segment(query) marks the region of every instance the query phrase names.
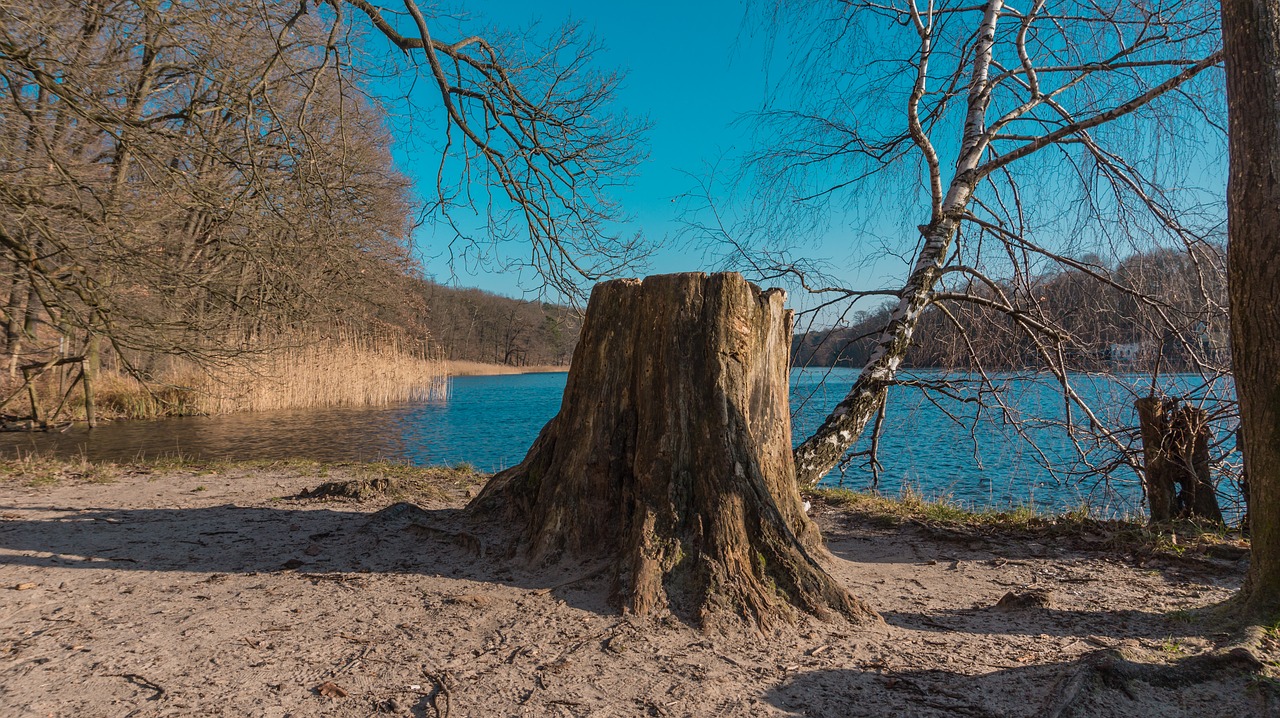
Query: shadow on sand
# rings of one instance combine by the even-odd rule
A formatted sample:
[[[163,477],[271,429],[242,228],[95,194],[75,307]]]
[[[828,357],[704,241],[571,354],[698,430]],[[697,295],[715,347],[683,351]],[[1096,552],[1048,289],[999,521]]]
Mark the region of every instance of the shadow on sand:
[[[1170,667],[1130,663],[1112,651],[1099,651],[1072,662],[999,669],[975,676],[938,670],[898,670],[889,674],[868,670],[821,670],[796,674],[766,694],[767,701],[788,715],[824,718],[907,716],[914,718],[949,718],[957,715],[972,718],[1131,718],[1153,716],[1164,718],[1202,718],[1230,716],[1265,718],[1280,715],[1280,695],[1271,684],[1255,679],[1256,666],[1233,655],[1192,657]]]
[[[535,571],[508,557],[510,534],[505,527],[479,525],[460,509],[423,509],[410,503],[397,503],[374,513],[340,508],[246,507],[230,505],[197,508],[83,509],[49,506],[0,508],[0,565],[128,571],[167,571],[218,574],[250,574],[292,571],[300,575],[332,578],[343,574],[394,573],[433,575],[502,584],[524,589],[546,591],[576,607],[603,614],[613,614],[599,586],[584,587],[603,574],[599,566],[565,563]],[[322,504],[341,508],[339,502]]]

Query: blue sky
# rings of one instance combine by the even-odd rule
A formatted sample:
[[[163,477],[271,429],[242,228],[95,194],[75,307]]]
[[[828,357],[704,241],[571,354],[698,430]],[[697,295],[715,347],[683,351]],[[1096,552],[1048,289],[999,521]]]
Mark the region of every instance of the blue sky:
[[[518,29],[536,22],[549,29],[569,20],[581,21],[604,46],[597,62],[601,70],[618,69],[627,73],[617,99],[620,107],[653,122],[647,137],[648,156],[629,187],[615,194],[631,220],[630,230],[639,229],[661,247],[648,268],[653,273],[705,269],[703,253],[675,241],[682,228],[680,195],[695,187],[694,177],[706,176],[709,168],[744,148],[750,137],[750,124],[735,121],[761,106],[769,84],[768,40],[746,20],[746,3],[736,0],[682,2],[604,3],[587,0],[558,0],[535,3],[502,0],[468,2],[466,10],[484,21]],[[454,266],[452,276],[444,246],[450,236],[447,229],[424,228],[416,238],[428,272],[440,280],[517,296],[537,287],[533,277]],[[402,169],[424,188],[430,188],[436,163],[431,146],[413,142],[406,132],[431,130],[417,124],[399,128],[395,156]],[[433,109],[428,98],[422,98],[421,111]]]
[[[469,0],[462,5],[475,23],[464,27],[493,25],[520,30],[535,22],[548,31],[569,20],[580,21],[604,47],[597,60],[600,71],[622,70],[627,76],[617,95],[617,106],[653,122],[647,137],[648,159],[640,166],[631,186],[615,195],[632,219],[621,233],[641,231],[659,248],[647,273],[714,269],[700,248],[681,241],[683,197],[718,166],[721,181],[737,167],[736,160],[757,141],[748,115],[764,105],[768,91],[789,89],[785,40],[775,50],[761,23],[748,21],[746,0],[657,1],[644,3],[605,3],[589,0],[550,0],[534,4],[512,0]],[[799,239],[802,256],[825,264],[844,286],[866,289],[896,285],[908,263],[917,224],[927,221],[928,209],[914,198],[921,187],[918,162],[912,161],[890,173],[880,175],[859,186],[858,205],[837,204],[822,208],[823,217],[813,234]],[[1172,162],[1168,186],[1192,185],[1207,188],[1207,213],[1218,214],[1225,171],[1225,144],[1194,115],[1173,123],[1176,146],[1163,147],[1164,133],[1140,139],[1155,126],[1117,124],[1116,133],[1138,132],[1136,141],[1119,144],[1158,161],[1150,170],[1183,153],[1205,156]],[[1053,154],[1017,165],[1051,242],[1075,257],[1103,243],[1091,230],[1076,227],[1077,206],[1060,190],[1073,183],[1070,167]],[[438,135],[442,115],[434,89],[421,81],[414,94],[416,107],[409,113],[393,105],[396,161],[429,197],[439,159],[431,140]],[[414,237],[427,272],[440,281],[518,296],[537,296],[537,277],[449,262],[448,242],[453,236],[449,228],[428,225]],[[891,108],[902,104],[891,86],[878,86],[862,106],[841,108],[855,122],[898,122]],[[837,165],[816,168],[809,180],[827,187],[836,171],[843,180],[846,171]],[[757,211],[729,196],[723,185],[717,195],[727,213]],[[935,139],[946,158],[957,136],[944,123]],[[900,28],[884,28],[871,18],[864,29],[871,42]],[[793,294],[793,307],[816,303],[816,299]],[[792,41],[803,44],[809,28],[802,23]],[[797,238],[767,236],[765,241],[788,244]],[[1216,69],[1205,82],[1221,85]],[[442,40],[454,35],[447,31],[437,31]],[[513,244],[501,251],[520,251]],[[437,26],[452,29],[446,19]]]

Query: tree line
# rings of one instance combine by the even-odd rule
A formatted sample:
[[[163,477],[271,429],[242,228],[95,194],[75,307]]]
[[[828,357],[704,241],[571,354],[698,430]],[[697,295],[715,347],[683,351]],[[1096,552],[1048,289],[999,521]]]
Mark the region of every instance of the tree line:
[[[923,312],[903,366],[917,368],[1021,370],[1047,367],[1033,340],[1018,325],[1029,318],[1062,334],[1065,366],[1082,371],[1115,366],[1153,370],[1157,364],[1167,371],[1224,371],[1229,359],[1225,248],[1213,243],[1181,251],[1164,249],[1137,253],[1111,264],[1091,253],[1070,265],[1059,265],[1019,287],[1008,281],[966,289],[993,304],[1012,296],[1022,317],[975,301],[948,308],[930,304]],[[850,320],[829,328],[798,332],[793,342],[793,365],[861,367],[871,360],[876,336],[891,322],[892,304],[884,304],[874,309],[855,312]]]
[[[412,205],[406,180],[392,167],[384,112],[355,82],[341,58],[354,41],[294,6],[228,0],[211,3],[154,3],[129,0],[92,0],[81,3],[8,4],[0,30],[0,261],[6,346],[13,365],[52,336],[80,351],[102,339],[126,367],[155,355],[177,355],[200,361],[219,361],[334,322],[406,324],[400,289],[414,268],[408,249]]]
[[[442,358],[518,366],[551,365],[563,366],[569,364],[581,327],[581,314],[569,307],[545,302],[514,299],[476,289],[460,289],[425,280],[417,285],[427,311],[425,322],[429,327],[432,345]]]

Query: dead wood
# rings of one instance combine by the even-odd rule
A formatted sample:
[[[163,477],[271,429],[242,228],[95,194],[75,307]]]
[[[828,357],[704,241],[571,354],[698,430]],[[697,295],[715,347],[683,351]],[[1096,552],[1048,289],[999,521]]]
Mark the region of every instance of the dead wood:
[[[821,566],[829,558],[815,525],[806,517],[796,483],[791,447],[788,382],[791,317],[780,290],[761,291],[738,275],[690,273],[602,283],[593,291],[558,415],[545,426],[522,464],[496,475],[469,507],[474,515],[519,526],[519,551],[537,564],[569,557],[609,561],[616,600],[625,613],[644,614],[670,609],[705,627],[719,616],[742,615],[759,626],[794,618],[795,609],[819,616],[868,620],[876,614],[842,587]]]
[[[1179,518],[1204,520],[1220,526],[1224,523],[1210,475],[1208,442],[1209,438],[1209,424],[1206,410],[1170,399],[1151,396],[1138,399],[1135,403],[1141,428],[1145,461],[1144,485],[1147,493],[1151,523],[1167,522]]]

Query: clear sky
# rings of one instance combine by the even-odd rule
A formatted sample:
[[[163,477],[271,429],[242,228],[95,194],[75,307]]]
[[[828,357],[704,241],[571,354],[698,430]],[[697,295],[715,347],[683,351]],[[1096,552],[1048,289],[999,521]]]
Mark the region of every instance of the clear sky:
[[[551,29],[568,20],[580,21],[604,46],[597,60],[601,70],[619,69],[627,74],[617,98],[619,106],[652,122],[647,144],[649,155],[628,189],[616,193],[633,226],[661,246],[648,269],[652,273],[706,269],[702,252],[674,241],[681,230],[679,197],[696,186],[693,177],[705,177],[711,168],[745,146],[750,134],[750,123],[734,122],[761,106],[769,85],[769,42],[747,19],[746,3],[739,0],[663,0],[641,3],[614,3],[589,0],[550,0],[533,4],[511,0],[476,0],[466,3],[467,11],[489,22],[517,29],[536,21]],[[428,272],[440,280],[516,296],[535,287],[533,278],[453,266],[452,277],[445,248],[449,230],[427,228],[418,233],[417,241]],[[401,168],[425,188],[430,188],[436,163],[429,145],[408,141],[403,132],[431,130],[418,125],[402,128],[394,154]],[[433,107],[424,93],[420,108],[425,112]]]
[[[774,49],[761,23],[748,21],[748,0],[655,0],[648,2],[601,2],[597,0],[549,0],[533,3],[510,0],[467,0],[457,3],[480,24],[520,29],[536,22],[549,31],[569,20],[579,21],[604,47],[596,59],[600,71],[621,70],[627,76],[617,95],[618,106],[653,123],[647,138],[648,159],[639,167],[631,187],[615,195],[631,219],[623,234],[640,230],[660,249],[647,270],[651,273],[715,269],[700,248],[681,242],[682,198],[719,167],[721,178],[736,169],[735,160],[759,141],[748,115],[762,107],[771,89],[786,88],[787,42]],[[824,263],[844,286],[863,290],[895,286],[906,268],[912,243],[919,238],[914,227],[927,221],[927,204],[911,203],[910,191],[920,191],[919,162],[915,159],[891,175],[881,174],[859,187],[860,206],[835,205],[825,224],[803,241],[803,257]],[[1165,133],[1116,143],[1155,159],[1140,166],[1157,175],[1170,157],[1201,152],[1206,156],[1170,166],[1176,176],[1163,179],[1170,188],[1187,184],[1209,188],[1200,212],[1219,215],[1226,157],[1220,135],[1194,114],[1174,117],[1176,148],[1163,147]],[[1047,153],[1043,164],[1022,161],[1019,181],[1044,219],[1039,222],[1050,234],[1061,237],[1061,251],[1077,257],[1100,240],[1075,226],[1080,207],[1058,189],[1062,180],[1089,188],[1075,177],[1072,162]],[[441,281],[517,296],[537,294],[537,279],[449,261],[448,242],[454,237],[448,228],[427,225],[414,237],[428,273]],[[438,161],[434,143],[413,138],[438,136],[442,113],[433,88],[420,81],[414,93],[416,110],[395,123],[397,164],[430,196]],[[902,121],[886,108],[906,105],[888,86],[877,85],[865,106],[842,108],[854,125]],[[944,122],[939,147],[945,163],[958,137]],[[817,303],[817,298],[793,295],[793,307]],[[842,170],[820,167],[812,172],[825,184],[824,172]],[[1118,122],[1113,134],[1130,132],[1131,126]],[[1203,82],[1221,84],[1216,69]],[[745,207],[729,201],[722,206],[731,212]],[[875,38],[886,28],[866,27]],[[1210,115],[1220,109],[1209,96]],[[1135,125],[1145,133],[1156,125]],[[770,243],[791,239],[769,236]]]

